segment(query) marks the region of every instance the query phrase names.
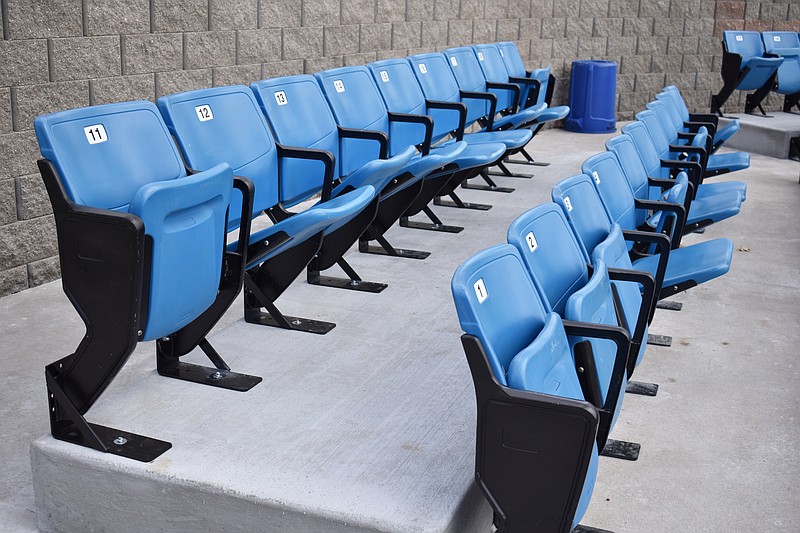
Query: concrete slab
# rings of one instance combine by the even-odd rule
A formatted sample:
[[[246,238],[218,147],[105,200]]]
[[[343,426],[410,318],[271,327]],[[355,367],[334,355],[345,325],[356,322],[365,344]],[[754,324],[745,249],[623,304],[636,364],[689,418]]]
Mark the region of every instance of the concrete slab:
[[[464,199],[495,204],[488,213],[435,208],[442,221],[467,227],[457,236],[395,228],[388,235],[395,245],[432,250],[429,260],[417,261],[351,254],[347,258],[365,278],[391,284],[379,296],[294,284],[278,302],[285,312],[337,322],[337,327],[325,337],[245,325],[236,304],[212,335],[212,341],[234,369],[263,376],[265,381],[245,395],[162,378],[155,374],[152,343],[142,345],[88,416],[89,420],[173,441],[173,448],[153,464],[141,464],[41,437],[25,452],[33,437],[48,433],[42,366],[72,350],[82,335],[82,325],[56,283],[0,299],[0,358],[9,377],[0,393],[7,425],[0,443],[0,531],[35,531],[33,489],[39,528],[44,531],[120,530],[395,531],[489,531],[490,511],[473,482],[475,408],[471,380],[458,339],[460,333],[449,291],[449,279],[460,260],[504,238],[508,223],[525,210],[549,199],[549,190],[558,180],[577,173],[584,158],[600,150],[606,137],[547,130],[531,144],[533,155],[554,165],[536,169],[534,180],[498,179],[499,184],[518,188],[512,195],[463,190]],[[798,405],[800,401],[796,347],[800,337],[800,218],[774,216],[798,205],[797,163],[753,155],[752,167],[729,177],[748,181],[748,200],[741,214],[688,239],[733,237],[737,251],[730,275],[676,297],[685,304],[682,312],[659,311],[652,331],[675,336],[673,348],[650,347],[636,379],[661,383],[657,398],[627,397],[614,437],[642,442],[642,456],[637,463],[601,459],[597,488],[584,523],[617,531],[800,531],[800,502],[793,485],[800,474]]]
[[[734,149],[785,159],[789,157],[790,151],[790,139],[800,136],[800,113],[770,112],[770,118],[743,113],[726,116],[739,119],[741,129],[726,142],[725,146]],[[724,123],[729,119],[720,119],[720,123]]]

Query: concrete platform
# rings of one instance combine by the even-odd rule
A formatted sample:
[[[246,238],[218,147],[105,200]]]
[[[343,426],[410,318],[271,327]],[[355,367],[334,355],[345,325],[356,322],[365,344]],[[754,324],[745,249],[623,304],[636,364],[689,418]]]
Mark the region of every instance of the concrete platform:
[[[770,118],[743,113],[725,115],[731,118],[738,118],[741,128],[732,138],[725,142],[725,146],[734,149],[785,159],[790,156],[790,139],[800,136],[800,113],[769,112]],[[727,119],[720,119],[721,124]]]
[[[536,158],[554,164],[535,169],[535,179],[498,179],[499,184],[517,188],[512,195],[463,190],[464,200],[495,204],[488,212],[434,208],[444,222],[467,227],[457,235],[393,228],[387,236],[395,245],[433,251],[425,262],[350,253],[348,259],[365,279],[388,282],[391,287],[377,295],[314,287],[298,280],[277,302],[286,313],[338,322],[331,334],[319,336],[244,324],[236,304],[210,338],[234,369],[265,377],[250,393],[234,393],[156,376],[153,344],[143,344],[87,416],[88,420],[171,441],[174,447],[152,464],[143,464],[56,441],[48,435],[43,366],[75,348],[84,330],[57,282],[0,299],[0,356],[5,372],[0,398],[6,423],[0,433],[0,531],[251,531],[489,532],[491,513],[473,480],[475,407],[471,379],[458,339],[460,332],[448,287],[452,272],[465,257],[504,239],[508,224],[524,210],[547,200],[553,183],[578,172],[584,158],[602,149],[606,137],[547,130],[529,147]],[[733,238],[737,250],[730,274],[674,298],[685,303],[682,312],[659,311],[650,332],[674,336],[673,348],[651,347],[635,378],[661,384],[657,398],[627,396],[613,438],[640,441],[643,453],[635,464],[602,458],[595,493],[584,523],[620,532],[800,530],[800,496],[794,485],[800,476],[800,370],[796,360],[800,330],[800,218],[775,214],[792,213],[800,202],[797,163],[753,155],[752,167],[729,177],[748,182],[748,199],[740,215],[687,238],[691,242],[722,236]]]

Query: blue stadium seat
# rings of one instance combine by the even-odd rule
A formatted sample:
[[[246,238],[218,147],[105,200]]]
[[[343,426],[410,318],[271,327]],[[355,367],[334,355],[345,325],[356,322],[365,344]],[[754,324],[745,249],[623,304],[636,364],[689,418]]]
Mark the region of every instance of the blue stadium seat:
[[[336,263],[374,217],[377,191],[368,185],[347,191],[333,187],[333,161],[331,155],[320,151],[300,150],[276,145],[252,92],[246,86],[231,86],[185,92],[160,98],[158,104],[169,128],[177,140],[187,164],[192,168],[203,169],[225,161],[232,166],[235,174],[250,178],[255,186],[253,214],[266,213],[273,225],[250,234],[246,266],[244,309],[245,320],[252,323],[324,334],[334,327],[334,323],[284,316],[273,303],[308,265],[310,276]],[[296,205],[322,190],[322,201],[303,211],[292,213],[285,208]],[[308,165],[302,174],[286,168],[287,161],[300,161]],[[236,221],[228,228],[235,229]]]
[[[674,84],[664,88],[664,90],[656,96],[659,99],[670,98],[677,113],[677,118],[681,123],[685,131],[694,132],[700,128],[705,126],[713,140],[710,153],[714,153],[730,138],[740,129],[740,123],[738,119],[729,120],[726,124],[720,126],[717,114],[708,114],[690,113],[682,96],[678,88]],[[676,124],[676,127],[681,128],[681,124]]]
[[[424,184],[422,175],[414,175],[405,167],[418,151],[414,146],[409,146],[389,158],[389,140],[383,131],[358,130],[346,128],[337,124],[334,116],[316,79],[310,75],[298,75],[259,81],[251,86],[278,142],[287,145],[326,150],[334,155],[335,176],[344,189],[371,183],[378,192],[380,200],[377,213],[372,223],[359,239],[359,252],[417,259],[425,259],[431,252],[394,248],[383,235],[409,208],[420,194]],[[308,172],[303,166],[289,161],[292,171],[301,175]],[[373,240],[379,241],[377,247],[368,243]]]
[[[766,53],[782,58],[783,62],[778,68],[774,91],[785,96],[784,101],[783,111],[789,113],[796,105],[800,110],[800,38],[796,32],[763,32],[762,37]]]
[[[139,341],[157,340],[157,367],[160,374],[245,392],[262,379],[232,372],[204,337],[234,300],[242,286],[242,264],[246,242],[240,239],[225,252],[226,224],[233,187],[242,192],[244,209],[231,210],[230,217],[240,217],[243,227],[249,227],[252,186],[246,179],[234,178],[230,167],[222,163],[188,176],[159,112],[151,102],[128,102],[65,111],[37,117],[33,123],[43,158],[38,163],[53,209],[56,223],[63,288],[87,327],[86,336],[74,353],[46,367],[53,437],[141,461],[150,461],[171,447],[169,443],[89,423],[83,417],[123,366]],[[178,358],[199,346],[217,367],[211,368],[180,362]]]
[[[467,147],[466,142],[456,142],[432,147],[433,122],[430,117],[389,112],[368,68],[363,66],[354,66],[327,70],[315,74],[336,120],[340,126],[354,130],[370,130],[382,132],[388,136],[389,147],[388,155],[393,156],[403,152],[410,146],[415,146],[420,150],[406,163],[401,172],[424,178],[421,192],[400,217],[400,226],[455,233],[460,232],[462,227],[444,225],[427,206],[450,181],[454,174],[461,170],[459,160]],[[427,224],[409,221],[410,217],[423,210],[432,221]],[[360,147],[342,143],[342,152],[346,158],[349,151]],[[363,163],[370,162],[367,156]]]
[[[506,145],[498,142],[476,142],[471,134],[465,135],[464,130],[466,123],[466,106],[460,102],[427,100],[415,76],[410,63],[405,59],[390,59],[371,63],[369,67],[379,91],[388,110],[392,113],[410,115],[422,115],[431,117],[433,121],[431,143],[438,146],[445,146],[463,139],[468,145],[456,161],[460,170],[453,175],[448,183],[434,200],[435,205],[448,205],[456,207],[480,209],[487,209],[491,206],[484,204],[464,203],[454,191],[464,180],[478,175],[480,171],[499,160],[506,151]],[[392,133],[408,129],[413,126],[399,122],[390,126]],[[452,203],[440,199],[444,195],[451,197]]]
[[[719,93],[711,97],[711,112],[722,116],[721,108],[735,90],[750,91],[756,91],[747,95],[745,109],[746,113],[753,113],[774,85],[774,78],[783,59],[774,57],[764,57],[765,51],[760,34],[755,31],[736,31],[730,30],[722,32],[723,58],[721,70],[723,85]]]
[[[571,352],[567,335],[614,337],[624,345],[625,334],[616,328],[565,322],[555,313],[549,312],[537,293],[516,249],[505,244],[492,247],[468,259],[455,272],[452,282],[453,297],[464,334],[462,342],[473,377],[477,402],[476,481],[494,510],[495,524],[500,531],[550,531],[566,533],[578,525],[590,502],[598,467],[596,436],[599,422],[598,408],[586,401]]]

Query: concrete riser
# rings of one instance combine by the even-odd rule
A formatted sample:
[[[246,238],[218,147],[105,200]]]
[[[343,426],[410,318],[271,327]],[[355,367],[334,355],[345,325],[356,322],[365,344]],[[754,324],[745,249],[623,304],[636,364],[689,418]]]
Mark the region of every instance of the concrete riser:
[[[793,114],[780,112],[768,113],[772,118],[745,114],[731,115],[729,116],[739,118],[741,129],[726,142],[725,146],[731,148],[778,158],[788,159],[790,151],[790,138],[800,136],[800,114]],[[720,123],[725,121],[721,118]]]

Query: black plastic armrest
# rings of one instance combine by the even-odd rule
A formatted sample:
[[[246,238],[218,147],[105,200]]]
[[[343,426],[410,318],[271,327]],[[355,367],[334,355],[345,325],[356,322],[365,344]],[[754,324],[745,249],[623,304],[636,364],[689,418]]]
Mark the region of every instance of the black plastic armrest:
[[[672,152],[679,153],[683,152],[688,153],[695,153],[701,155],[703,158],[706,154],[706,149],[704,148],[686,145],[676,145],[670,144],[668,149]]]
[[[659,233],[651,232],[644,232],[636,230],[622,230],[625,240],[637,242],[644,242],[654,244],[659,257],[654,279],[655,287],[655,293],[654,297],[657,302],[662,287],[671,248],[671,241],[667,236]],[[652,321],[655,311],[656,306],[654,301],[650,313],[649,321]]]
[[[695,136],[696,138],[697,133],[695,132],[677,132],[677,135],[678,139],[684,139],[689,140],[694,139]]]
[[[715,130],[718,126],[719,117],[715,114],[699,113],[690,113],[689,116],[690,121],[695,122],[711,123],[714,126]]]
[[[299,159],[315,160],[323,163],[325,169],[321,198],[323,202],[330,199],[334,179],[335,157],[331,152],[323,150],[287,146],[276,143],[279,158],[285,157]]]
[[[661,187],[663,191],[664,190],[673,187],[675,184],[675,180],[671,178],[658,178],[648,177],[648,184],[651,186]]]
[[[640,208],[649,209],[674,213],[677,218],[676,224],[672,232],[672,248],[676,248],[680,245],[680,241],[685,223],[686,217],[686,211],[683,205],[661,201],[635,199],[635,207]]]
[[[464,131],[466,126],[467,106],[462,102],[439,101],[435,100],[426,100],[426,107],[430,109],[440,109],[457,111],[459,114],[459,123],[454,135],[457,141],[461,141],[463,139]]]
[[[713,138],[716,132],[717,128],[716,124],[709,121],[704,121],[690,120],[683,123],[685,127],[689,129],[690,132],[697,132],[701,127],[705,127],[707,129],[709,136]]]
[[[424,125],[425,129],[425,133],[424,140],[421,146],[421,152],[423,156],[429,153],[431,144],[434,124],[432,118],[427,115],[421,115],[391,112],[388,112],[388,117],[390,122],[394,121],[398,122],[413,123]]]
[[[359,139],[364,139],[377,141],[380,147],[379,156],[380,159],[384,159],[388,158],[388,138],[387,134],[381,131],[357,129],[338,126],[338,129],[340,137]]]
[[[564,320],[563,325],[568,336],[579,336],[610,340],[616,344],[616,353],[610,386],[602,409],[612,413],[614,412],[619,395],[624,379],[630,352],[630,335],[623,327]]]
[[[513,108],[515,109],[520,106],[521,91],[519,86],[512,83],[497,82],[487,81],[486,84],[487,89],[507,90],[513,92]]]
[[[639,311],[636,324],[632,332],[631,341],[639,347],[644,339],[644,331],[650,319],[651,310],[656,306],[656,294],[655,277],[648,272],[633,270],[614,268],[608,268],[608,272],[610,280],[632,282],[642,285],[642,302]],[[631,356],[632,362],[635,362],[637,355],[632,353]],[[629,367],[629,374],[633,369]]]
[[[248,177],[234,176],[233,186],[242,193],[242,201],[237,248],[237,253],[241,255],[244,264],[247,260],[247,251],[249,243],[249,238],[251,226],[255,188],[253,183]]]
[[[679,160],[661,160],[661,166],[665,168],[677,169],[686,171],[690,182],[694,190],[697,191],[698,187],[702,181],[703,175],[703,168],[701,164],[695,161]]]
[[[494,117],[497,112],[496,108],[497,104],[497,96],[491,93],[471,91],[462,91],[459,92],[462,99],[470,99],[487,100],[490,104],[490,111],[486,116],[488,123],[486,130],[491,132],[493,129],[493,123]]]
[[[508,78],[510,82],[528,85],[532,85],[538,88],[541,84],[539,80],[534,78],[522,77],[516,77],[512,76]]]

